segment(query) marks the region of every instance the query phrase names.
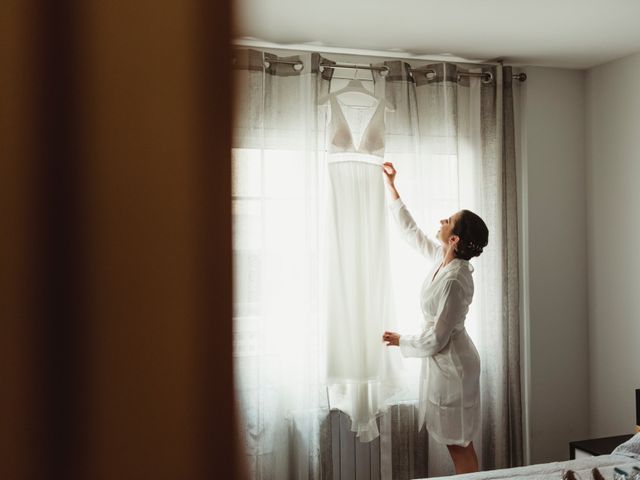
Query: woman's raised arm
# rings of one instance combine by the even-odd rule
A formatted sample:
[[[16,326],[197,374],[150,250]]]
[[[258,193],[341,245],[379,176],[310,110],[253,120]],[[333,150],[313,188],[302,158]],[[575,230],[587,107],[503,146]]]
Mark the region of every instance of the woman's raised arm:
[[[383,164],[383,173],[385,178],[385,182],[390,192],[391,200],[390,209],[406,241],[426,257],[433,261],[439,253],[441,246],[436,242],[430,239],[417,225],[407,208],[402,201],[395,186],[395,177],[397,172],[392,163],[387,162]]]

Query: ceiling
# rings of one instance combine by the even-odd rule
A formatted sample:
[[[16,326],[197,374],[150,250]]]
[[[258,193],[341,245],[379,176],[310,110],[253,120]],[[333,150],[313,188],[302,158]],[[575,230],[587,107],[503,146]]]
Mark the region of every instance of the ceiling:
[[[585,69],[640,51],[640,0],[542,0],[525,2],[518,0],[324,0],[235,0],[234,38],[239,39],[248,38],[289,48],[299,49],[308,46],[321,51],[334,47],[355,53],[390,52],[395,56],[433,58],[456,57],[472,61],[486,61],[500,59],[511,65],[533,65]]]

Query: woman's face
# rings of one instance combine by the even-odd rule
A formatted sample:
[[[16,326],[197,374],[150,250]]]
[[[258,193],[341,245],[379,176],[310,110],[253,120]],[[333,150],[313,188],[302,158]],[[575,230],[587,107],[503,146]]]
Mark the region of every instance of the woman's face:
[[[453,234],[452,231],[456,221],[461,213],[457,212],[448,218],[440,220],[440,224],[441,226],[436,235],[436,237],[445,247],[449,242],[449,240]]]

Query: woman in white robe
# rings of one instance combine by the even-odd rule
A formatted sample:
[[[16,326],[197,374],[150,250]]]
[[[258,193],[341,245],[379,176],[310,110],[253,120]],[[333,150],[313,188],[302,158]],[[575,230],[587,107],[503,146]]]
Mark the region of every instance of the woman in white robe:
[[[440,221],[441,227],[436,236],[439,242],[433,241],[419,229],[408,210],[400,198],[394,183],[396,171],[391,163],[384,163],[383,168],[386,183],[391,194],[391,211],[406,240],[434,264],[421,289],[421,305],[425,320],[421,331],[413,335],[403,335],[388,331],[383,334],[383,340],[389,346],[399,346],[404,357],[422,357],[419,397],[419,428],[426,424],[429,433],[436,441],[447,445],[457,473],[478,472],[478,462],[472,440],[479,427],[480,413],[480,393],[479,389],[480,359],[477,351],[465,328],[465,318],[472,300],[474,289],[472,274],[473,269],[468,259],[480,255],[488,240],[488,229],[480,217],[467,210],[460,211],[448,218]]]

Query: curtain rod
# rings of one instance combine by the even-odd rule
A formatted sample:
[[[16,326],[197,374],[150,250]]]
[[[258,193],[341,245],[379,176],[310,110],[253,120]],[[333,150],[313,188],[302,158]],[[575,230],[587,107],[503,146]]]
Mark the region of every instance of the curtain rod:
[[[497,65],[502,63],[499,59],[496,61],[476,61],[469,59],[447,55],[412,55],[406,52],[394,51],[379,51],[360,49],[352,49],[341,47],[333,47],[325,45],[297,44],[285,45],[274,43],[251,37],[234,38],[231,44],[237,47],[267,49],[285,50],[297,53],[301,51],[306,52],[316,52],[322,54],[333,54],[357,56],[378,57],[382,59],[389,59],[393,58],[407,62],[418,61],[459,63],[473,65]],[[513,78],[522,82],[526,81],[527,76],[524,72],[517,74],[513,74]],[[367,69],[365,65],[357,67],[360,69]]]
[[[320,63],[320,72],[327,68],[338,68],[377,71],[383,76],[387,75],[389,71],[388,66],[374,66],[366,64],[352,64],[330,63]],[[292,61],[271,59],[264,62],[266,68],[275,63],[291,65],[294,70],[301,71],[304,66],[302,61]],[[457,76],[474,77],[481,77],[484,83],[491,83],[494,75],[490,72],[459,72]],[[412,77],[416,73],[424,74],[428,79],[432,75],[436,74],[435,70],[431,69],[410,68],[409,72]],[[525,73],[512,74],[513,79],[523,82],[528,78]]]

